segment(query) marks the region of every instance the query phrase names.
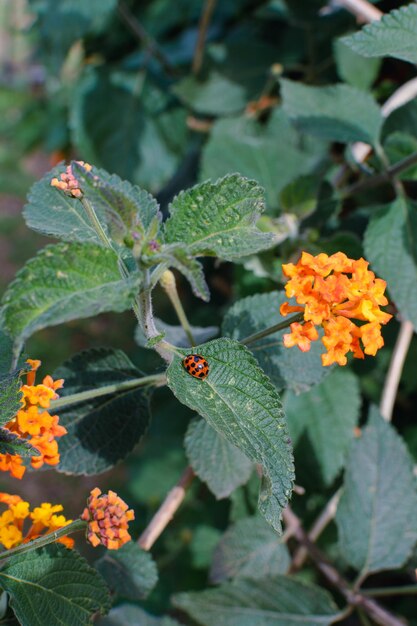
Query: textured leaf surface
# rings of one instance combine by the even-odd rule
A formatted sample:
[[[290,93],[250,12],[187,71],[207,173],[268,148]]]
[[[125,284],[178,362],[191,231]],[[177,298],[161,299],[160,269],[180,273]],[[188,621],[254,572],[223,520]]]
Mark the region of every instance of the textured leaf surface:
[[[106,613],[110,607],[110,599],[104,582],[97,572],[75,551],[67,549],[61,545],[55,544],[10,559],[0,572],[0,586],[10,594],[12,608],[22,626],[62,626],[66,624],[73,626],[83,626],[92,623],[92,616],[97,612]]]
[[[73,173],[79,181],[85,195],[92,205],[105,232],[114,240],[121,244],[124,237],[133,233],[142,241],[146,239],[149,232],[153,230],[157,231],[160,217],[158,204],[154,198],[145,191],[121,179],[116,175],[111,175],[104,170],[94,167],[89,174],[73,161],[72,166]],[[94,229],[83,206],[79,200],[70,198],[50,185],[51,179],[60,175],[65,169],[64,164],[55,168],[41,180],[34,184],[28,195],[28,202],[25,207],[24,214],[27,225],[35,231],[67,241],[90,242],[103,245]]]
[[[114,251],[90,244],[66,244],[62,243],[48,246],[26,264],[18,273],[4,295],[2,313],[5,326],[13,337],[23,341],[39,329],[76,319],[92,316],[107,311],[122,312],[130,307],[138,288],[139,276],[137,271],[127,279],[122,279],[118,267],[117,256]]]
[[[13,343],[11,338],[0,328],[0,376],[7,375],[9,372],[12,364],[13,354]]]
[[[291,125],[287,116],[282,109],[275,109],[266,125],[244,116],[231,119],[223,119],[216,122],[213,127],[208,141],[203,151],[200,179],[215,179],[235,171],[259,182],[265,190],[266,201],[268,208],[278,208],[278,194],[284,186],[300,175],[309,173],[322,157],[322,146],[318,145],[317,139],[313,140],[309,137],[304,137]]]
[[[158,577],[156,565],[149,553],[142,550],[134,541],[130,541],[121,548],[116,551],[108,551],[94,564],[106,582],[111,591],[121,597],[132,601],[139,600],[146,598],[154,587],[157,581]]]
[[[185,370],[179,357],[175,356],[167,371],[167,381],[170,388],[180,401],[203,416],[211,426],[253,461],[263,466],[264,474],[259,500],[260,511],[275,529],[280,529],[280,520],[281,512],[291,494],[294,474],[291,449],[280,398],[276,390],[248,350],[238,342],[227,339],[218,339],[197,347],[195,351],[207,359],[210,369],[207,378],[200,380],[192,377]]]
[[[17,455],[24,457],[39,456],[39,451],[31,445],[24,439],[22,439],[7,429],[0,427],[0,454],[8,454]]]
[[[315,87],[288,80],[282,80],[281,84],[284,109],[299,128],[314,135],[333,141],[345,142],[362,141],[373,144],[378,140],[382,122],[382,117],[379,107],[370,94],[344,84],[322,87]]]
[[[365,236],[364,243],[366,258],[370,261],[375,272],[387,282],[390,294],[403,317],[411,321],[417,330],[417,210],[416,205],[406,202],[403,198],[399,198],[391,204],[381,208],[370,221]]]
[[[60,439],[59,448],[61,459],[58,470],[71,474],[95,474],[105,471],[127,455],[139,441],[148,428],[150,417],[147,391],[143,388],[133,388],[95,398],[57,410],[60,417],[60,423],[67,428],[68,434]],[[54,372],[54,378],[65,378],[65,386],[59,395],[64,398],[69,395],[138,378],[142,375],[122,351],[109,349],[95,349],[80,353],[66,362]]]
[[[21,407],[21,402],[22,394],[20,390],[22,384],[20,378],[21,370],[17,370],[9,374],[0,377],[0,426],[3,426],[13,418]]]
[[[194,471],[201,480],[205,482],[214,495],[219,499],[228,497],[236,488],[248,481],[254,465],[236,446],[232,444],[215,430],[204,420],[192,420],[188,428],[185,439],[185,448],[188,459]]]
[[[303,434],[307,434],[321,472],[322,478],[325,484],[331,484],[343,466],[348,447],[354,435],[354,429],[358,421],[360,409],[360,392],[358,380],[351,371],[342,369],[334,369],[326,379],[306,393],[297,396],[291,392],[286,393],[284,403],[289,430],[294,446]]]
[[[417,22],[417,7],[413,2],[408,6],[404,6],[385,15],[378,21],[373,22],[364,26],[360,31],[342,40],[355,51],[366,57],[376,57],[389,56],[413,63],[417,63],[417,49],[416,44]]]
[[[179,194],[170,205],[170,216],[165,226],[165,235],[167,243],[184,242],[190,252],[196,255],[215,255],[228,260],[251,254],[270,247],[274,241],[274,237],[269,233],[263,233],[254,226],[264,208],[264,192],[258,184],[237,174],[233,174],[220,179],[215,183],[205,182]]]
[[[98,622],[99,626],[180,626],[179,622],[169,617],[154,617],[137,606],[126,604],[114,608],[110,611],[109,615],[103,618]]]
[[[319,383],[329,372],[329,368],[322,367],[321,360],[321,355],[324,349],[320,341],[313,342],[309,352],[303,354],[298,348],[288,349],[283,346],[283,334],[290,332],[286,329],[252,343],[248,346],[264,370],[278,389],[289,388],[297,392],[308,390],[313,385]],[[281,303],[288,300],[283,292],[276,291],[265,294],[259,294],[239,300],[231,307],[224,318],[222,328],[224,334],[234,339],[239,340],[285,320],[279,313],[279,308]]]
[[[320,588],[297,581],[284,576],[277,576],[256,580],[238,580],[232,583],[227,583],[218,588],[197,592],[176,594],[173,599],[174,605],[184,611],[203,626],[237,626],[301,626],[326,626],[332,623],[338,612],[329,594]]]
[[[354,442],[350,453],[345,476],[344,490],[338,509],[336,518],[339,534],[339,544],[344,558],[363,575],[374,571],[401,567],[409,557],[417,539],[417,531],[415,522],[417,515],[417,498],[412,460],[402,440],[392,426],[382,420],[375,408],[371,413],[369,422],[360,439]]]
[[[260,578],[271,577],[278,574],[285,574],[290,564],[290,558],[286,545],[281,543],[277,535],[265,522],[262,518],[254,517],[240,520],[226,531],[217,546],[214,553],[210,573],[210,578],[213,583],[220,583],[230,578],[251,578],[256,580]]]

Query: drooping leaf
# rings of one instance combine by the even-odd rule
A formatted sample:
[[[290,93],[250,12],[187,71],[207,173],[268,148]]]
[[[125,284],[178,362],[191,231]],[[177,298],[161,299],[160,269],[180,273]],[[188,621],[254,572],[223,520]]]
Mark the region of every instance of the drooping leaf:
[[[247,578],[256,579],[270,577],[280,574],[285,574],[290,564],[290,559],[287,547],[282,543],[277,535],[265,522],[262,518],[253,517],[240,520],[228,529],[219,542],[214,553],[210,573],[210,580],[216,584],[223,582],[231,578]]]
[[[382,115],[379,107],[370,94],[346,84],[339,84],[323,87],[309,86],[293,81],[282,79],[281,84],[284,109],[299,128],[306,132],[333,141],[346,142],[362,141],[372,144],[377,143],[382,123]]]
[[[380,57],[389,56],[413,63],[417,63],[417,52],[415,44],[415,35],[417,31],[417,7],[414,2],[382,16],[381,20],[375,21],[366,25],[358,32],[343,39],[345,43],[358,53],[366,57]]]
[[[203,355],[207,359],[210,369],[208,376],[202,380],[194,378],[186,372],[179,357],[175,355],[173,360],[167,371],[167,384],[179,400],[204,417],[208,423],[231,443],[236,446],[251,460],[263,466],[264,475],[259,500],[259,509],[266,519],[276,530],[280,529],[280,518],[282,509],[286,504],[292,491],[293,471],[292,455],[280,399],[278,393],[247,348],[235,341],[222,338],[196,347],[196,353]]]
[[[158,318],[155,318],[155,324],[158,330],[164,334],[164,338],[170,343],[179,347],[191,347],[191,344],[182,326],[178,326],[170,325]],[[219,328],[215,326],[199,327],[201,326],[192,326],[191,329],[195,343],[198,344],[205,342],[211,339],[219,333]],[[146,347],[147,341],[140,327],[138,325],[135,332],[135,339],[139,346]]]
[[[352,445],[346,470],[343,494],[339,504],[336,518],[339,534],[339,543],[342,554],[346,561],[365,576],[370,572],[401,567],[409,557],[417,540],[417,531],[415,522],[417,514],[417,497],[412,460],[402,440],[392,427],[381,418],[377,410],[373,407],[368,424],[361,437]]]
[[[128,279],[122,279],[118,267],[118,257],[114,251],[91,244],[71,244],[61,243],[48,246],[42,250],[21,269],[4,294],[2,315],[4,324],[10,335],[23,341],[37,330],[69,321],[75,319],[92,316],[107,311],[122,312],[132,305],[139,284],[140,274],[134,271]]]
[[[288,426],[294,447],[303,434],[307,435],[318,464],[323,481],[327,485],[332,483],[343,466],[348,447],[354,436],[354,429],[358,422],[360,409],[360,394],[359,383],[355,375],[350,370],[334,369],[327,378],[307,392],[300,395],[288,391],[285,395],[284,404]]]
[[[46,547],[13,557],[9,560],[0,572],[0,585],[10,596],[10,603],[19,621],[22,626],[61,626],[66,623],[75,626],[85,626],[92,623],[92,615],[98,613],[105,614],[111,606],[108,591],[101,577],[76,551],[70,550],[59,544],[53,544]]]
[[[135,542],[131,541],[116,551],[108,551],[94,564],[106,582],[111,591],[121,597],[132,601],[139,600],[146,598],[157,583],[158,577],[156,565],[149,552],[145,552]]]
[[[179,622],[169,617],[155,617],[146,612],[142,609],[134,605],[124,604],[112,609],[109,614],[98,622],[99,626],[180,626]]]
[[[200,181],[210,178],[213,180],[234,171],[258,181],[265,190],[266,204],[269,209],[278,209],[278,194],[284,186],[300,175],[310,173],[323,156],[323,147],[318,141],[302,135],[290,124],[288,117],[280,107],[273,112],[267,124],[262,124],[245,116],[229,119],[221,119],[214,124],[208,141],[203,151]]]
[[[85,195],[92,205],[104,231],[117,243],[123,243],[125,237],[134,235],[143,245],[150,235],[156,237],[160,221],[159,206],[155,199],[145,191],[116,176],[94,166],[89,174],[73,160],[71,165],[72,171]],[[24,215],[27,225],[35,231],[67,241],[91,242],[102,245],[101,241],[89,219],[85,209],[79,200],[71,198],[50,185],[50,181],[61,174],[65,169],[65,165],[59,165],[33,185],[29,193]]]
[[[182,102],[189,108],[197,113],[208,115],[229,115],[241,111],[245,108],[246,100],[246,95],[244,87],[226,77],[217,71],[213,70],[207,79],[202,81],[190,75],[184,78],[174,86],[173,91]]]
[[[298,626],[302,623],[306,626],[327,626],[332,624],[338,613],[337,608],[329,594],[321,588],[294,580],[285,576],[276,576],[255,580],[239,579],[231,583],[226,583],[217,588],[197,592],[181,593],[174,596],[173,601],[174,605],[184,611],[203,626],[237,626]]]
[[[185,437],[185,448],[188,459],[194,471],[201,480],[205,482],[214,495],[219,499],[228,497],[236,488],[248,481],[254,465],[239,449],[220,434],[205,421],[200,419],[191,421]]]
[[[194,295],[204,301],[208,302],[210,298],[210,293],[206,282],[202,265],[198,260],[192,257],[185,248],[183,244],[173,244],[169,245],[163,245],[159,254],[154,255],[153,259],[155,262],[164,263],[167,268],[173,267],[186,277],[191,286]]]
[[[132,386],[120,391],[114,391],[60,409],[58,404],[56,410],[60,417],[60,423],[67,428],[68,433],[60,439],[59,448],[61,459],[57,470],[72,474],[97,474],[110,468],[130,452],[146,432],[150,419],[148,394],[145,388],[134,387],[134,381],[141,378],[141,374],[122,351],[110,349],[94,349],[80,353],[67,361],[55,371],[54,378],[64,378],[65,384],[59,395],[63,400],[70,395],[106,386],[132,382]]]
[[[366,59],[347,45],[345,39],[336,39],[334,47],[334,51],[337,68],[340,78],[355,87],[365,90],[370,88],[377,77],[381,64],[381,59],[370,58]]]
[[[207,181],[181,193],[175,197],[170,206],[170,217],[165,224],[165,236],[167,243],[184,242],[189,252],[198,256],[214,255],[226,260],[231,260],[257,252],[272,246],[275,238],[269,233],[264,233],[257,229],[255,223],[264,209],[264,192],[258,184],[237,174],[231,174],[213,183]]]
[[[310,351],[306,353],[301,352],[298,348],[289,349],[284,347],[282,338],[284,334],[290,332],[286,329],[249,344],[249,348],[278,389],[289,388],[297,392],[308,390],[311,386],[318,383],[328,374],[329,370],[321,365],[321,354],[325,350],[320,341],[313,342]],[[239,300],[231,307],[224,318],[222,328],[223,334],[237,340],[241,340],[270,326],[277,324],[286,319],[280,316],[279,310],[280,304],[287,300],[285,293],[276,291],[265,294],[259,294]]]
[[[40,456],[40,452],[35,448],[26,440],[21,438],[6,428],[0,427],[0,454],[5,454],[18,455],[22,457]]]
[[[366,257],[370,262],[372,267],[379,276],[387,281],[389,292],[404,319],[409,319],[417,330],[417,208],[414,204],[399,197],[392,203],[383,207],[376,211],[369,224],[365,234],[364,244]]]
[[[130,73],[110,72],[106,67],[90,68],[77,83],[71,113],[71,124],[74,142],[84,159],[135,183],[155,193],[171,178],[180,162],[186,147],[188,130],[185,121],[186,113],[183,108],[173,105],[172,100],[163,91],[151,84],[144,72],[136,74],[134,82]]]

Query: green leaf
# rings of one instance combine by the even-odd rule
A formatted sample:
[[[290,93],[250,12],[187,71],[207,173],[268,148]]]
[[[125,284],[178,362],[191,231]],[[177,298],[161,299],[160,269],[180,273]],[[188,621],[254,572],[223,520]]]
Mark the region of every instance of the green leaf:
[[[140,188],[120,179],[116,174],[111,175],[104,170],[94,167],[89,174],[73,160],[70,168],[79,182],[85,196],[92,204],[103,229],[113,240],[120,244],[128,236],[135,236],[135,240],[144,245],[150,236],[156,237],[161,217],[158,204],[152,196]],[[28,227],[38,232],[68,241],[102,244],[101,240],[94,229],[83,206],[79,200],[71,198],[50,185],[50,181],[65,171],[65,165],[59,165],[31,187],[24,211],[24,216]]]
[[[107,470],[129,454],[146,432],[150,421],[149,400],[146,388],[133,387],[60,408],[56,409],[60,417],[60,423],[67,428],[68,433],[60,439],[59,448],[61,459],[57,470],[72,474],[94,475]],[[127,382],[140,378],[141,374],[124,353],[118,350],[102,348],[81,352],[67,361],[54,372],[54,378],[64,378],[66,384],[60,394],[62,398],[88,390],[99,389],[104,386]]]
[[[167,243],[181,242],[186,245],[188,251],[198,256],[213,255],[226,260],[230,260],[258,252],[272,246],[275,238],[269,233],[264,233],[257,229],[255,223],[264,209],[264,194],[262,188],[254,181],[249,180],[237,174],[231,174],[213,183],[209,181],[199,184],[175,197],[170,206],[170,217],[165,224],[165,236]]]
[[[228,529],[219,542],[214,553],[210,573],[210,581],[216,584],[223,582],[231,578],[250,578],[256,580],[260,578],[272,577],[278,574],[285,574],[290,564],[290,557],[286,545],[282,543],[277,535],[261,518],[253,517],[240,520]]]
[[[165,264],[167,268],[173,267],[183,274],[190,283],[194,295],[207,303],[210,299],[210,293],[205,278],[203,268],[201,263],[188,254],[187,249],[184,249],[184,244],[174,244],[172,245],[163,245],[160,254],[154,255],[153,259],[155,263],[159,262]]]
[[[377,210],[371,220],[365,233],[364,246],[366,258],[371,262],[372,267],[380,277],[387,281],[391,296],[404,319],[411,321],[417,330],[417,212],[416,205],[400,197],[392,203]]]
[[[118,267],[118,257],[114,251],[90,244],[69,244],[62,243],[48,246],[42,250],[21,269],[4,294],[2,315],[5,327],[13,337],[23,341],[39,329],[59,324],[75,319],[92,316],[107,311],[121,312],[129,308],[132,304],[138,288],[140,274],[136,271],[127,279],[122,279]]]
[[[290,349],[284,347],[282,338],[289,330],[285,329],[250,344],[249,348],[257,359],[264,370],[278,389],[289,388],[296,392],[305,391],[322,380],[329,372],[329,368],[322,367],[321,358],[324,348],[320,341],[313,342],[310,351],[306,353],[301,352],[298,348]],[[283,292],[274,291],[267,294],[259,294],[239,300],[231,307],[224,318],[222,328],[223,334],[237,340],[241,340],[246,337],[285,320],[279,313],[280,304],[288,300]]]
[[[407,133],[397,131],[389,135],[385,140],[383,145],[384,151],[390,163],[393,164],[397,163],[405,158],[417,153],[417,138]],[[397,175],[400,180],[417,180],[417,166],[414,164]]]
[[[109,615],[103,618],[98,622],[99,626],[180,626],[179,622],[169,617],[154,617],[137,606],[126,604],[114,608],[110,611]]]
[[[231,583],[226,583],[220,587],[198,592],[179,593],[173,597],[174,606],[184,611],[203,626],[247,626],[298,626],[302,623],[306,626],[329,626],[339,613],[330,595],[322,589],[284,576],[273,576],[275,577],[253,580],[239,579]]]
[[[0,376],[8,374],[12,366],[13,356],[13,342],[11,338],[0,328]]]
[[[223,119],[216,122],[213,127],[208,141],[203,151],[200,179],[215,179],[234,171],[259,182],[265,190],[267,208],[277,209],[279,193],[283,187],[300,175],[309,173],[323,156],[323,148],[316,139],[304,137],[291,125],[285,112],[280,108],[273,111],[268,123],[262,123],[244,116],[232,119]]]
[[[333,141],[346,142],[363,141],[374,145],[378,141],[383,119],[379,107],[370,94],[345,84],[339,84],[323,87],[308,86],[297,82],[282,79],[281,84],[284,109],[299,128],[306,132]]]
[[[46,39],[45,49],[57,56],[57,61],[63,61],[66,52],[75,41],[90,32],[100,32],[107,23],[111,14],[116,7],[116,0],[91,0],[87,3],[82,0],[61,0],[57,3],[53,0],[30,0],[30,9],[38,14],[37,28],[42,37]]]
[[[190,422],[185,439],[185,448],[188,459],[194,471],[200,479],[206,483],[217,499],[226,498],[238,487],[248,481],[254,465],[236,446],[232,444],[203,420],[196,420]]]
[[[417,52],[415,38],[417,30],[417,7],[413,2],[408,6],[402,7],[387,14],[382,16],[381,20],[373,22],[364,26],[361,31],[354,34],[343,39],[345,43],[358,53],[366,57],[378,57],[389,56],[413,63],[417,63]]]
[[[26,440],[21,438],[7,429],[0,427],[0,454],[5,454],[18,455],[22,457],[40,456],[40,452],[35,448]]]
[[[334,46],[334,50],[337,69],[340,78],[353,86],[363,90],[369,89],[377,78],[381,65],[381,60],[372,58],[364,59],[364,57],[356,52],[346,44],[346,40],[336,39]]]
[[[246,91],[244,87],[230,80],[214,69],[206,80],[202,81],[191,75],[184,78],[173,87],[173,91],[181,101],[188,107],[197,113],[208,115],[229,115],[244,110],[246,103]]]
[[[158,330],[159,331],[164,334],[164,338],[170,343],[179,347],[191,347],[190,341],[187,336],[182,326],[178,326],[170,325],[158,318],[155,318],[155,324]],[[219,328],[215,326],[199,327],[201,326],[192,326],[191,329],[194,340],[198,344],[207,341],[215,336],[219,333]],[[135,341],[142,347],[146,347],[147,341],[139,325],[135,329]]]
[[[392,427],[381,418],[374,406],[369,421],[361,436],[352,446],[346,470],[343,494],[338,509],[336,518],[339,534],[339,543],[342,554],[348,563],[361,572],[361,577],[380,570],[399,568],[406,562],[412,551],[417,539],[417,533],[415,521],[417,516],[417,497],[413,472],[413,462],[402,440]]]
[[[264,474],[258,505],[261,512],[267,520],[276,530],[280,529],[280,520],[281,512],[291,494],[294,475],[291,449],[280,399],[278,393],[247,348],[235,341],[228,339],[218,339],[197,347],[195,351],[207,359],[210,369],[208,376],[202,380],[194,378],[188,374],[182,364],[182,360],[176,354],[167,371],[167,383],[175,395],[181,402],[202,415],[215,430],[243,452],[251,460],[263,466]]]
[[[22,373],[28,369],[28,367],[17,369],[10,373],[0,377],[0,426],[3,426],[13,418],[21,407],[22,392],[20,391],[22,383],[21,378]]]
[[[320,468],[323,481],[327,486],[332,483],[344,465],[346,454],[350,443],[354,436],[354,429],[358,422],[360,410],[360,394],[359,383],[355,375],[347,369],[334,369],[326,379],[306,393],[297,396],[290,391],[285,394],[284,404],[289,430],[294,446],[303,434],[307,435]]]
[[[10,602],[18,620],[22,626],[61,626],[66,623],[75,626],[85,626],[92,623],[93,614],[99,612],[103,615],[110,609],[110,600],[108,592],[101,577],[76,551],[67,549],[58,543],[39,549],[9,559],[0,572],[0,585],[10,596]]]
[[[121,597],[132,601],[139,600],[146,598],[155,586],[158,579],[157,567],[151,555],[143,550],[135,542],[131,541],[116,551],[108,551],[94,564],[106,582],[111,591]]]
[[[315,176],[312,175],[308,176],[300,176],[283,188],[280,194],[280,205],[283,211],[297,216],[300,220],[305,218],[312,214],[316,209],[319,201],[318,194],[319,196],[320,180]]]
[[[201,524],[196,527],[193,533],[191,541],[189,545],[189,549],[191,553],[192,566],[197,569],[202,569],[207,570],[211,563],[214,550],[222,534],[219,530],[210,526]]]
[[[90,67],[76,83],[70,121],[73,133],[73,140],[84,159],[120,176],[139,184],[152,192],[156,192],[173,176],[184,154],[187,142],[188,131],[185,121],[186,113],[183,108],[172,106],[172,100],[163,91],[151,84],[145,73],[135,73],[134,80],[131,73],[113,72],[102,66],[97,68]]]

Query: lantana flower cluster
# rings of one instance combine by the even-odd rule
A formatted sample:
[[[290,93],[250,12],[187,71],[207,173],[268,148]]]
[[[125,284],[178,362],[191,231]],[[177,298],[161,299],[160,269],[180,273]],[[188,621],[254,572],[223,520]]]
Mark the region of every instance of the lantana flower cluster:
[[[75,177],[72,172],[71,165],[68,165],[65,172],[60,175],[59,178],[56,177],[51,180],[51,186],[55,187],[63,192],[67,195],[71,197],[77,198],[81,198],[83,194],[82,190],[80,189],[78,181]],[[92,167],[91,165],[82,161],[77,161],[78,164],[84,168],[87,172],[91,171]]]
[[[20,496],[6,493],[0,493],[0,503],[6,504],[8,508],[0,515],[0,543],[7,549],[13,548],[23,543],[26,543],[39,537],[53,532],[70,524],[73,520],[67,520],[64,515],[59,514],[63,509],[62,505],[53,505],[49,503],[43,503],[31,511],[29,502],[24,501]],[[74,542],[72,538],[65,536],[57,540],[69,548],[73,547]]]
[[[100,544],[104,545],[108,549],[118,549],[132,539],[128,531],[128,522],[134,519],[134,511],[128,509],[128,505],[114,492],[110,490],[107,494],[102,494],[101,489],[95,488],[91,493],[88,500],[88,504],[81,516],[82,519],[88,522],[87,538],[94,547]]]
[[[386,282],[378,278],[368,268],[369,263],[365,259],[353,260],[340,251],[330,256],[324,253],[314,256],[304,251],[296,265],[291,263],[283,265],[283,272],[289,279],[285,286],[285,291],[288,298],[295,298],[297,305],[290,305],[287,301],[281,305],[280,312],[283,316],[298,312],[303,314],[303,321],[290,324],[291,333],[284,335],[284,346],[289,347],[298,346],[301,351],[309,351],[312,342],[319,338],[318,327],[322,327],[324,331],[322,341],[327,350],[322,356],[322,363],[325,367],[335,363],[344,366],[347,362],[347,354],[351,352],[355,358],[364,358],[364,354],[374,355],[384,344],[380,328],[393,317],[379,308],[389,303],[385,296]]]
[[[35,385],[35,376],[41,362],[37,360],[27,359],[32,369],[27,374],[27,384],[22,385],[21,390],[23,394],[22,406],[14,418],[5,425],[7,429],[27,441],[39,451],[40,455],[31,457],[31,465],[35,470],[46,464],[52,466],[58,465],[60,458],[56,438],[65,435],[67,431],[64,426],[59,425],[59,417],[48,412],[51,400],[58,398],[57,390],[63,386],[64,380],[60,379],[55,381],[48,375],[43,379],[42,384]],[[0,454],[0,471],[9,471],[12,476],[21,479],[26,470],[23,460],[20,455]]]

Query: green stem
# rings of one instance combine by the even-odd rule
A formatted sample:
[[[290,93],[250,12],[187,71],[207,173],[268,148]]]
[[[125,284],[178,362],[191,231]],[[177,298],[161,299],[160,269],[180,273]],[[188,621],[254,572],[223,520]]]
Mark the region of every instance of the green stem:
[[[174,274],[170,270],[166,270],[160,279],[160,283],[166,292],[175,311],[179,321],[186,335],[191,346],[195,346],[196,345],[190,324],[186,315],[177,291],[176,283]]]
[[[284,321],[253,334],[239,341],[243,344],[247,345],[272,334],[276,332],[284,329],[288,327],[293,323],[303,320],[303,312],[300,312]]]
[[[400,587],[371,588],[365,589],[360,589],[360,593],[363,595],[375,597],[381,597],[409,595],[413,595],[417,594],[417,584],[412,585],[408,585]]]
[[[0,553],[0,559],[5,559],[37,549],[50,544],[63,537],[68,535],[85,529],[87,525],[85,521],[78,519],[64,527],[33,540],[28,543],[22,544],[9,550],[6,550]]]
[[[118,264],[120,272],[123,278],[127,279],[130,273],[125,263],[114,247],[110,239],[103,228],[94,208],[88,199],[83,195],[80,200],[92,224],[95,231],[104,245],[106,247],[114,251],[118,258]],[[134,312],[138,320],[140,315],[139,309],[137,301],[135,301],[132,306]]]
[[[166,378],[164,374],[158,374],[156,375],[151,375],[118,383],[111,384],[101,387],[73,394],[51,402],[51,409],[54,411],[70,405],[103,396],[133,389],[140,387],[153,385],[158,386],[163,384],[166,382]]]

